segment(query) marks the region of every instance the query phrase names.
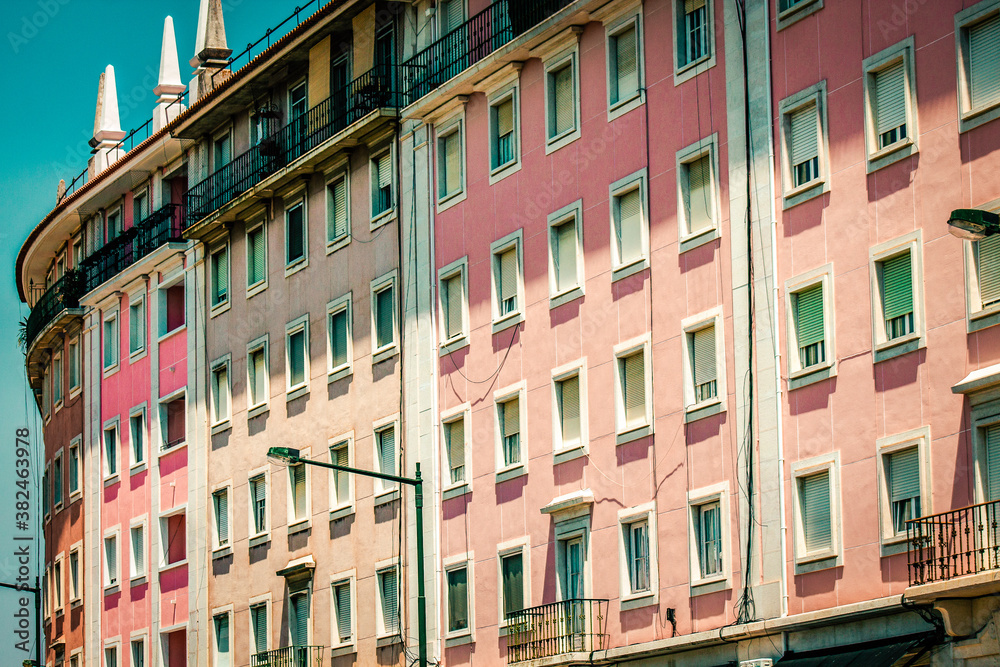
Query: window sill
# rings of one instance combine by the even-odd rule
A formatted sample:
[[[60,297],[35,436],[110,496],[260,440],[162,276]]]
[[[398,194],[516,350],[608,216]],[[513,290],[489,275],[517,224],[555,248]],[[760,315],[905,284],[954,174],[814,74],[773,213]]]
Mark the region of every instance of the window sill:
[[[693,78],[715,66],[716,62],[715,50],[713,47],[709,53],[696,60],[686,63],[675,70],[674,77],[674,83],[675,87]],[[675,59],[677,58],[675,53]]]
[[[249,542],[249,547],[252,548],[270,543],[270,533],[264,533],[254,536],[250,537]]]
[[[684,422],[687,424],[725,412],[726,410],[725,402],[718,398],[705,402],[685,407]]]
[[[147,349],[144,345],[141,349],[134,351],[130,351],[129,357],[129,361],[130,365],[134,364],[141,360],[147,356]]]
[[[960,117],[959,133],[963,133],[1000,117],[1000,98],[997,101],[991,104],[985,105],[980,108],[961,112]]]
[[[130,579],[130,587],[134,587],[142,585],[147,583],[147,578],[146,574],[142,574],[137,576]]]
[[[109,476],[104,479],[104,487],[106,488],[112,485],[120,482],[119,476],[116,472],[114,475]]]
[[[76,598],[71,601],[70,605],[71,611],[81,607],[83,603],[82,598]]]
[[[615,282],[646,270],[649,266],[649,261],[646,256],[642,256],[626,264],[620,265],[612,269],[612,282]]]
[[[829,191],[830,187],[827,179],[819,178],[791,189],[784,193],[782,210],[786,210],[794,206],[819,196]]]
[[[462,189],[437,200],[437,213],[440,213],[466,200],[467,198],[466,190]]]
[[[445,640],[445,644],[446,648],[461,646],[475,643],[475,640],[471,630],[460,634],[446,635]]]
[[[303,396],[307,395],[309,392],[309,388],[308,384],[292,389],[288,389],[286,393],[286,402],[290,402]]]
[[[253,407],[248,410],[248,419],[250,419],[266,413],[269,411],[269,405],[265,403],[265,404],[258,405]]]
[[[880,557],[887,557],[907,553],[909,549],[909,542],[906,535],[888,537],[883,537],[880,546]]]
[[[547,139],[545,150],[545,154],[548,155],[568,145],[574,141],[580,138],[581,134],[579,127],[574,128],[554,137]]]
[[[82,499],[82,490],[72,491],[69,497],[69,503],[71,504],[81,499]]]
[[[212,560],[216,560],[230,556],[233,552],[231,546],[227,545],[213,550],[211,556]]]
[[[830,363],[818,364],[795,372],[790,374],[788,380],[788,390],[793,390],[823,381],[836,376],[837,375],[836,362]]]
[[[521,170],[521,162],[519,159],[497,167],[490,172],[489,179],[489,184],[493,185],[511,175]]]
[[[779,12],[777,16],[777,30],[779,31],[793,24],[801,19],[818,11],[823,8],[823,0],[807,0],[794,6]]]
[[[616,434],[616,444],[619,445],[634,441],[649,436],[654,432],[651,424],[645,424]]]
[[[993,326],[1000,323],[1000,304],[994,304],[984,309],[970,314],[968,318],[967,327],[967,333],[973,333]]]
[[[588,456],[588,450],[586,445],[582,443],[575,446],[557,449],[553,453],[553,464],[556,465]]]
[[[620,601],[620,610],[625,611],[641,608],[658,604],[659,600],[656,591],[651,590],[627,595],[622,597]]]
[[[116,363],[111,366],[104,367],[102,371],[102,377],[105,379],[116,373],[119,369],[119,365],[120,364]],[[47,419],[50,415],[46,415]]]
[[[183,324],[171,330],[166,332],[159,336],[157,340],[157,344],[161,344],[168,339],[186,330],[186,324]]]
[[[440,344],[439,353],[441,357],[451,354],[470,345],[467,335],[464,334],[454,337]]]
[[[573,301],[584,296],[584,291],[582,286],[578,285],[570,289],[554,295],[550,295],[549,300],[549,307],[552,309]]]
[[[302,257],[289,264],[286,264],[284,271],[284,277],[287,278],[296,273],[308,267],[309,266],[308,257]]]
[[[213,305],[210,311],[210,318],[214,318],[217,316],[230,310],[230,302],[228,298],[226,300],[219,303],[220,304]]]
[[[886,343],[876,344],[873,354],[873,360],[875,364],[884,361],[910,353],[924,347],[924,342],[921,335],[915,332],[904,337],[899,338]]]
[[[376,640],[376,646],[379,648],[392,646],[402,643],[399,634],[388,635],[378,636]]]
[[[161,574],[185,567],[188,563],[188,560],[186,558],[179,561],[163,565],[158,568],[158,573]]]
[[[328,241],[326,247],[326,254],[329,255],[349,245],[351,240],[350,233],[338,239]]]
[[[216,435],[232,428],[231,420],[227,418],[227,419],[223,421],[216,424],[212,425],[211,430],[211,435]]]
[[[355,644],[346,644],[348,645],[336,646],[331,647],[330,653],[331,658],[339,657],[356,654],[357,650]]]
[[[138,474],[147,470],[147,465],[145,461],[143,461],[133,465],[130,469],[130,476]]]
[[[246,298],[249,299],[254,296],[264,291],[268,288],[268,284],[266,280],[247,287]]]
[[[71,387],[69,391],[68,398],[70,400],[74,399],[82,393],[82,384],[75,387]]]
[[[448,500],[465,496],[467,494],[471,493],[471,486],[467,483],[462,483],[443,489],[442,492],[442,500]]]
[[[645,97],[641,89],[640,91],[632,96],[609,105],[608,112],[608,122],[612,121],[642,106],[645,102]]]
[[[352,366],[348,364],[328,371],[328,384],[333,383],[351,375],[354,372]]]
[[[867,173],[870,174],[876,171],[917,153],[917,148],[913,138],[907,138],[891,145],[869,154],[867,160]]]
[[[525,465],[522,463],[513,466],[509,466],[496,472],[495,478],[497,483],[508,481],[527,474],[527,470]]]
[[[372,359],[372,363],[373,365],[389,359],[397,355],[399,353],[395,342],[390,345],[373,352]]]
[[[116,594],[120,592],[120,587],[118,583],[114,583],[104,587],[103,592],[105,596]]]
[[[731,585],[728,577],[723,574],[713,576],[701,579],[693,580],[690,586],[690,597],[696,597],[730,589]]]
[[[55,617],[58,618],[63,616],[64,614],[64,610],[60,604],[59,606],[55,611]]]
[[[381,492],[375,495],[374,500],[374,506],[377,508],[381,506],[395,501],[399,499],[400,494],[398,489],[393,489],[391,490]]]
[[[287,531],[288,536],[289,536],[308,531],[311,527],[311,520],[307,518],[307,519],[298,520],[297,522],[289,524]]]
[[[795,567],[795,574],[804,574],[840,566],[842,564],[839,554],[831,551],[827,551],[820,554],[809,555],[796,558]]]
[[[329,520],[334,521],[346,518],[355,514],[355,507],[351,505],[329,510]]]
[[[683,253],[701,246],[720,238],[721,234],[716,226],[697,232],[682,237],[679,243],[679,253]]]
[[[395,220],[396,214],[395,205],[385,211],[376,215],[371,218],[369,228],[371,232],[386,224],[394,220]]]
[[[512,326],[518,325],[524,321],[524,317],[522,311],[515,311],[493,321],[492,326],[492,333],[495,334],[503,331]]]
[[[187,441],[185,441],[175,444],[167,448],[161,447],[158,453],[158,457],[161,458],[165,456],[181,450],[187,448]]]

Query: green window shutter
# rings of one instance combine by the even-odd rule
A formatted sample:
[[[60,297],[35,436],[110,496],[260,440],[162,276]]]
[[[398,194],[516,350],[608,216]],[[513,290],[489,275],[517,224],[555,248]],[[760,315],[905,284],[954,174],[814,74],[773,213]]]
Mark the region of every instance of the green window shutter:
[[[380,444],[380,460],[381,472],[388,474],[395,474],[396,470],[395,466],[396,452],[394,432],[394,428],[388,428],[378,432]]]
[[[1000,96],[1000,16],[994,16],[972,27],[968,31],[970,62],[970,88],[971,106],[975,109],[996,102]]]
[[[579,376],[573,376],[557,383],[557,396],[559,404],[561,420],[562,438],[563,445],[572,444],[579,441],[581,434],[580,407],[580,385]]]
[[[441,18],[441,32],[442,36],[456,29],[462,25],[464,21],[463,8],[463,0],[443,0],[440,4]]]
[[[454,483],[464,480],[464,469],[466,456],[465,449],[465,438],[464,419],[459,419],[446,425],[447,442],[449,461],[449,465],[451,473],[451,482]]]
[[[523,561],[522,555],[519,553],[503,557],[501,562],[505,617],[524,608]]]
[[[263,532],[266,528],[266,483],[262,476],[251,480],[251,495],[253,503],[252,509],[255,528],[257,532]]]
[[[385,631],[391,633],[396,631],[398,626],[398,606],[396,572],[395,570],[388,570],[379,574],[381,586],[383,625]]]
[[[691,344],[694,382],[696,386],[715,381],[716,377],[716,343],[715,329],[714,325],[695,332],[691,334]]]
[[[346,582],[335,585],[334,595],[336,607],[336,617],[339,639],[341,643],[349,642],[352,636],[351,623],[350,592],[350,582]]]
[[[506,437],[518,434],[520,430],[519,399],[515,398],[501,404],[502,410],[502,416],[503,436]]]
[[[266,270],[265,259],[265,239],[262,226],[250,232],[247,236],[248,254],[248,285],[256,284],[264,279]]]
[[[213,496],[215,505],[216,521],[218,536],[218,542],[219,546],[227,545],[229,540],[228,507],[228,493],[225,491],[218,491]]]
[[[378,185],[379,189],[386,188],[391,186],[392,171],[391,156],[391,151],[388,151],[377,159]]]
[[[228,614],[221,614],[214,617],[214,621],[216,638],[216,646],[219,654],[224,655],[230,653],[230,637],[229,618]]]
[[[557,284],[557,291],[564,291],[576,285],[578,281],[577,272],[577,238],[575,221],[571,220],[560,225],[554,229],[556,245],[554,256],[554,264],[556,268]]]
[[[112,583],[117,583],[117,544],[116,539],[112,537],[105,540],[106,560],[106,565],[108,572],[108,581]]]
[[[452,194],[461,190],[461,131],[455,131],[441,139],[442,155],[438,158],[443,160],[443,173],[441,176],[440,193],[442,197]]]
[[[573,67],[571,63],[550,74],[550,80],[552,100],[551,119],[551,136],[557,136],[572,129],[575,124],[575,107],[574,100]]]
[[[622,368],[622,377],[624,385],[622,389],[625,420],[628,425],[645,421],[645,403],[644,352],[640,351],[620,360]]]
[[[286,263],[290,263],[303,257],[305,252],[304,241],[304,207],[300,205],[291,209],[286,212],[287,220]]]
[[[334,471],[334,481],[336,496],[336,502],[338,506],[346,505],[350,499],[350,480],[347,472],[339,471]],[[347,444],[345,442],[343,445],[331,450],[331,461],[335,464],[341,466],[349,466],[349,453]]]
[[[300,594],[292,597],[292,606],[293,624],[291,629],[292,643],[295,646],[308,646],[309,598],[307,594]]]
[[[799,348],[805,347],[812,344],[824,341],[825,337],[824,318],[824,310],[822,285],[815,285],[793,295],[794,309],[794,317],[797,343]]]
[[[304,330],[298,330],[288,335],[289,381],[290,386],[296,386],[305,382],[305,370],[306,342]]]
[[[822,551],[832,547],[832,531],[829,471],[823,472],[798,479],[799,487],[804,541],[806,552]]]
[[[638,92],[639,86],[637,49],[637,37],[635,25],[616,35],[614,39],[616,74],[615,88],[612,102],[616,102],[630,98]]]
[[[883,310],[885,319],[890,320],[913,312],[913,292],[910,253],[905,253],[881,262]]]
[[[444,279],[444,291],[446,338],[449,339],[462,333],[463,325],[463,288],[462,273]]]
[[[468,573],[466,568],[447,570],[449,631],[452,632],[467,629],[469,620],[468,613]]]
[[[874,76],[876,129],[878,135],[906,124],[906,103],[904,65],[902,60],[878,72]]]
[[[345,178],[340,178],[329,186],[328,193],[330,210],[327,231],[327,240],[331,241],[339,239],[347,235],[348,231],[347,190]]]
[[[977,264],[980,300],[983,308],[1000,300],[1000,235],[993,235],[978,241],[975,245]]]
[[[392,344],[394,340],[394,328],[393,287],[387,287],[376,293],[376,339],[377,347],[381,348]]]
[[[920,496],[920,485],[918,449],[916,447],[891,454],[888,458],[888,470],[890,493],[890,498],[892,502],[911,499]]]
[[[626,263],[642,255],[642,211],[640,190],[637,188],[617,197],[618,218],[616,230],[618,237],[619,256],[622,263]]]
[[[684,166],[687,178],[687,187],[684,192],[684,202],[689,230],[690,233],[695,233],[710,227],[712,223],[712,197],[710,156],[706,155]]]
[[[135,560],[132,567],[135,569],[136,574],[140,574],[144,552],[144,533],[141,526],[131,531],[132,543],[132,553]]]
[[[254,637],[254,648],[257,653],[261,653],[267,651],[268,637],[267,616],[265,604],[261,604],[251,607],[252,624]]]
[[[984,487],[988,493],[987,501],[1000,500],[1000,425],[993,425],[984,429],[984,435],[986,454],[986,480],[984,480]]]
[[[792,166],[798,165],[818,156],[817,108],[815,104],[791,113],[789,120],[790,128],[790,158]]]
[[[306,496],[306,472],[304,463],[291,467],[291,473],[293,486],[294,516],[296,520],[303,519],[307,517]]]
[[[512,247],[499,255],[500,280],[500,295],[501,307],[504,301],[510,299],[514,299],[514,306],[512,310],[517,310],[516,298],[517,296],[517,276],[518,268],[516,247]],[[501,314],[505,313],[501,308]]]
[[[332,314],[330,318],[331,352],[332,358],[331,363],[333,368],[337,368],[348,363],[348,316],[346,308]]]

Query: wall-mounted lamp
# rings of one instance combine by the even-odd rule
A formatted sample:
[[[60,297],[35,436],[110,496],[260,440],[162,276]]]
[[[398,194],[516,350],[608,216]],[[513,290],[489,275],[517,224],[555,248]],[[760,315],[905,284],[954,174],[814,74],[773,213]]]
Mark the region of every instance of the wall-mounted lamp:
[[[950,233],[956,237],[973,241],[978,241],[990,235],[1000,233],[1000,215],[987,211],[976,209],[960,209],[952,211],[948,221]]]

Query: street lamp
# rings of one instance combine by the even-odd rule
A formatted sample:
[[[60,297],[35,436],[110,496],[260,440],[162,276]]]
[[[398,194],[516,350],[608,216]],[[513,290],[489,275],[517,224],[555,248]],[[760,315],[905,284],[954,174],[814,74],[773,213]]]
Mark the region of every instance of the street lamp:
[[[290,465],[305,464],[353,474],[414,486],[416,517],[416,551],[418,587],[417,593],[418,631],[418,667],[427,667],[427,651],[423,541],[423,521],[422,517],[423,503],[422,481],[419,461],[415,466],[415,477],[411,478],[365,470],[302,458],[298,449],[287,447],[270,447],[266,458],[279,465]]]
[[[976,209],[959,209],[953,211],[950,216],[948,222],[950,233],[956,237],[973,241],[979,241],[986,237],[1000,232],[1000,214]]]

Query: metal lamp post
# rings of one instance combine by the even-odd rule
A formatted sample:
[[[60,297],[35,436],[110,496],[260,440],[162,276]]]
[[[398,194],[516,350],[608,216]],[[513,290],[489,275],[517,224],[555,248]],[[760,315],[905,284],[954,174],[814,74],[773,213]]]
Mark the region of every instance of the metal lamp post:
[[[423,540],[423,497],[420,464],[416,463],[414,479],[312,460],[300,457],[298,449],[286,447],[270,447],[267,456],[273,462],[284,465],[306,464],[329,469],[408,485],[414,488],[416,515],[416,548],[418,624],[418,667],[427,667],[427,647]]]

